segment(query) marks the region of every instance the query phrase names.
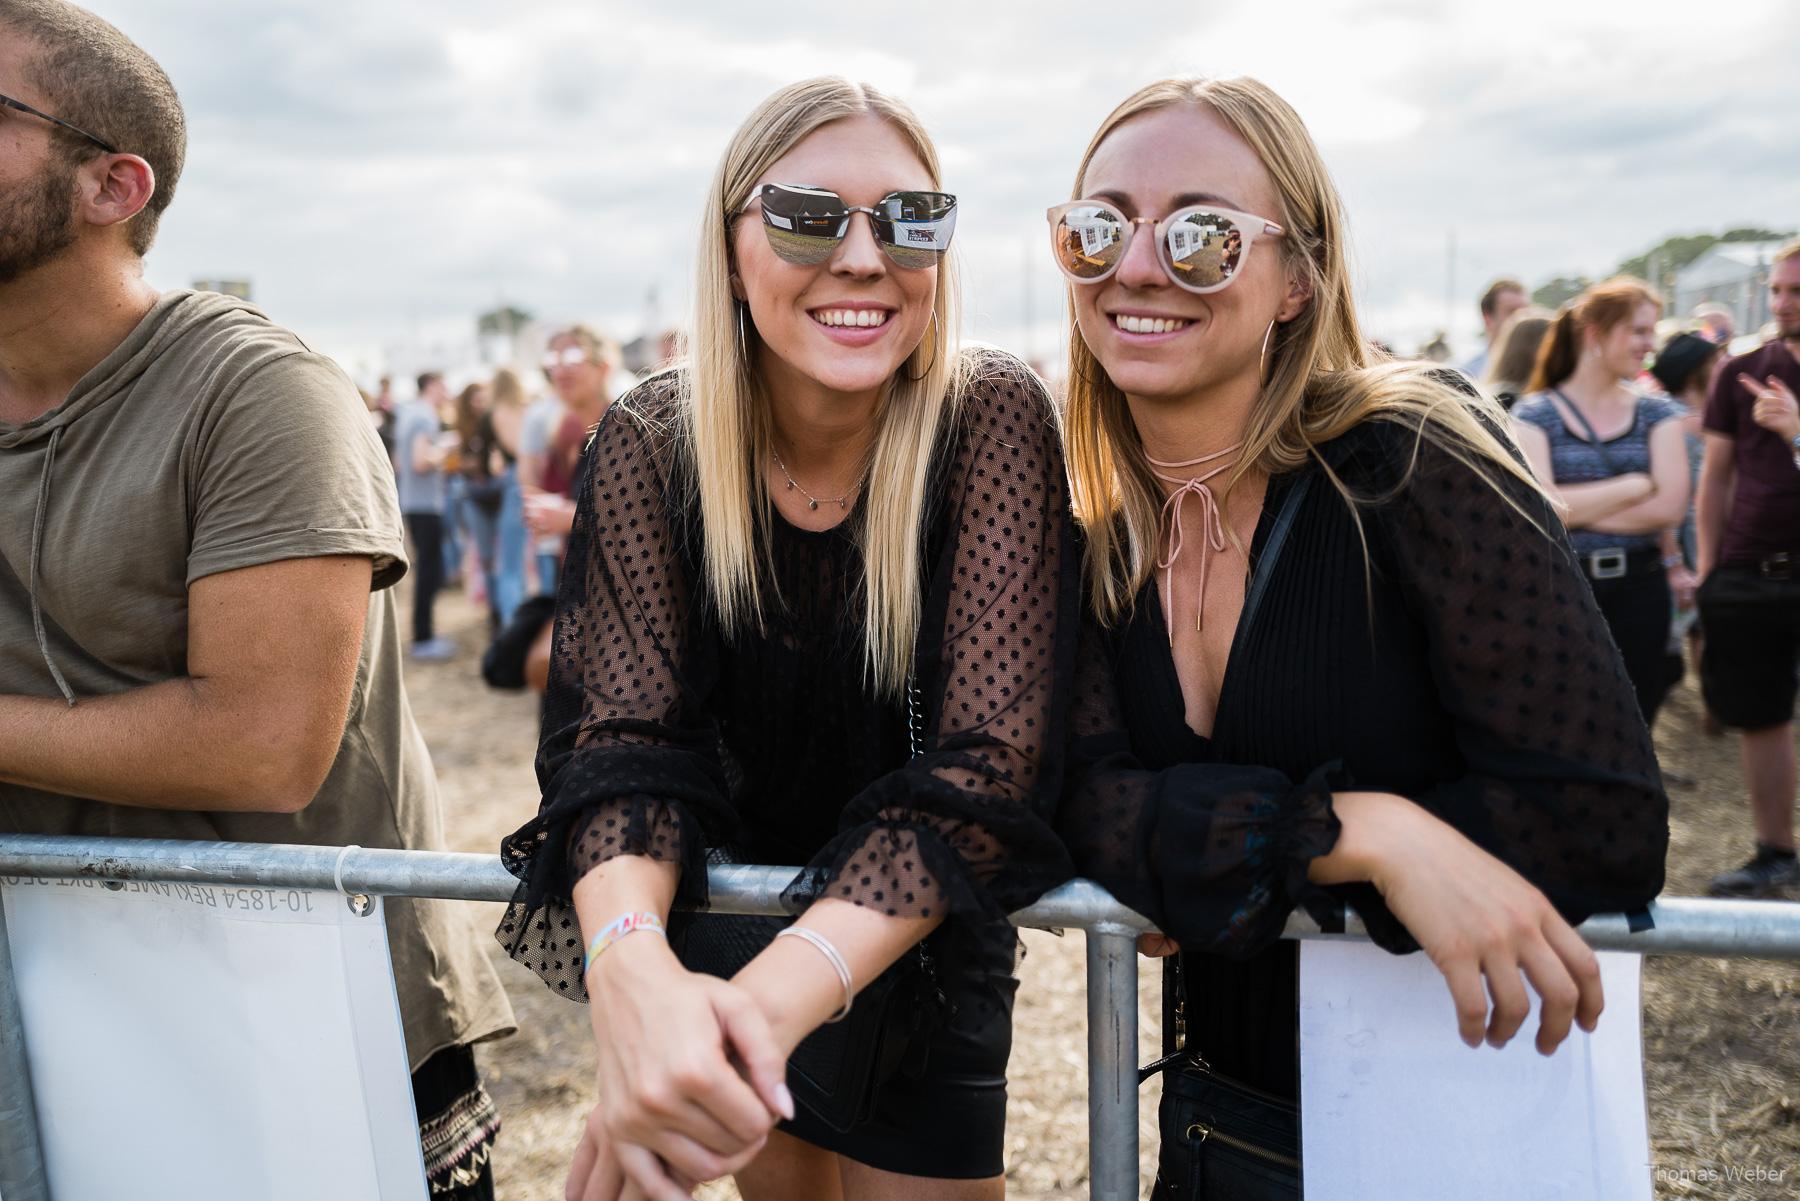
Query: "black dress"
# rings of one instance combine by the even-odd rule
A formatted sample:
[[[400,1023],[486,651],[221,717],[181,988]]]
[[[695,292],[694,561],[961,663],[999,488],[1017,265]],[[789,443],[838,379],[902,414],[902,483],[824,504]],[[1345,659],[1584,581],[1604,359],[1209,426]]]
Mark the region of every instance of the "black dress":
[[[1644,907],[1662,888],[1668,804],[1631,684],[1556,517],[1540,497],[1507,476],[1501,490],[1542,525],[1532,525],[1468,466],[1399,423],[1369,420],[1320,450],[1328,465],[1367,502],[1359,506],[1369,568],[1351,509],[1316,467],[1271,479],[1251,551],[1253,567],[1268,547],[1272,518],[1303,473],[1313,473],[1259,600],[1236,629],[1210,739],[1189,729],[1156,587],[1145,587],[1130,618],[1115,630],[1084,629],[1072,726],[1071,791],[1059,819],[1081,874],[1093,877],[1180,942],[1188,991],[1187,1039],[1219,1072],[1281,1097],[1298,1097],[1298,944],[1277,941],[1290,912],[1302,905],[1328,929],[1339,928],[1346,901],[1364,919],[1375,942],[1395,953],[1418,949],[1369,884],[1321,888],[1306,881],[1309,860],[1332,849],[1339,833],[1330,793],[1351,788],[1394,792],[1414,800],[1523,874],[1570,920]],[[1400,482],[1416,452],[1417,474]]]
[[[939,438],[930,470],[923,611],[914,664],[926,720],[921,754],[910,762],[904,700],[874,695],[865,678],[858,507],[835,529],[808,533],[767,511],[778,602],[768,604],[762,633],[728,640],[704,599],[691,463],[677,424],[678,376],[650,380],[608,410],[591,443],[558,609],[537,776],[544,796],[539,815],[504,842],[503,858],[522,882],[497,934],[514,956],[567,996],[584,997],[582,938],[569,893],[583,872],[620,854],[680,864],[679,906],[706,901],[705,847],[732,844],[760,863],[807,865],[787,894],[805,900],[829,895],[900,916],[950,918],[934,938],[953,1009],[934,1037],[923,1079],[896,1079],[883,1088],[873,1120],[842,1136],[803,1116],[793,1133],[873,1166],[923,1175],[976,1178],[1001,1172],[1005,1065],[1010,1046],[1013,934],[1005,916],[1073,874],[1050,820],[1062,786],[1063,710],[1073,669],[1079,589],[1060,450],[1047,395],[1022,363],[988,352],[973,360],[972,380]]]

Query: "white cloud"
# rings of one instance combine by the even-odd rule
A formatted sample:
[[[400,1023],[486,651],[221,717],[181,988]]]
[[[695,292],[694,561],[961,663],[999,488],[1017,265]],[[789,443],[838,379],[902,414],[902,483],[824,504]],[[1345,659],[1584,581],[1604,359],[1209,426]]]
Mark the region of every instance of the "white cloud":
[[[1800,149],[1791,128],[1800,100],[1800,6],[1766,0],[1703,8],[1674,0],[1257,3],[1252,0],[1155,6],[1004,2],[940,6],[919,19],[823,0],[754,8],[712,0],[654,3],[308,0],[94,0],[94,6],[164,62],[190,108],[189,169],[149,268],[170,287],[200,276],[248,275],[274,315],[364,363],[415,337],[432,350],[468,333],[474,313],[504,298],[551,317],[586,316],[632,335],[654,288],[666,317],[685,299],[693,233],[709,172],[736,122],[779,83],[825,70],[865,79],[910,100],[939,140],[951,187],[964,199],[958,240],[970,267],[971,332],[1048,354],[1061,332],[1060,286],[1043,252],[1043,207],[1065,197],[1081,150],[1104,114],[1137,85],[1166,72],[1254,73],[1286,95],[1312,127],[1346,197],[1369,329],[1408,347],[1446,319],[1466,339],[1480,286],[1502,272],[1538,281],[1562,270],[1602,271],[1670,234],[1752,223],[1791,228],[1800,212]]]

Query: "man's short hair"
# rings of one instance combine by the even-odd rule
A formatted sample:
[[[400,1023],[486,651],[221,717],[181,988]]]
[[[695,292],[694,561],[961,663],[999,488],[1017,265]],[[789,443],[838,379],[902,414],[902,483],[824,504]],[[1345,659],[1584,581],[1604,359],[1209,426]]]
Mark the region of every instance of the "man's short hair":
[[[1496,310],[1499,298],[1504,292],[1513,291],[1526,294],[1525,284],[1518,280],[1507,276],[1492,281],[1482,295],[1480,301],[1480,311],[1484,317],[1492,317]]]
[[[28,43],[26,76],[54,115],[148,161],[155,175],[155,190],[143,209],[130,221],[130,243],[140,258],[151,247],[161,216],[172,200],[184,164],[187,139],[184,111],[171,80],[153,58],[113,26],[90,12],[61,0],[0,0],[0,28]],[[87,161],[100,151],[93,143],[66,129],[53,127],[58,146],[70,164]]]
[[[441,381],[443,377],[441,372],[431,371],[419,374],[416,380],[417,393],[422,397],[432,383]]]
[[[1772,264],[1779,264],[1800,255],[1800,238],[1787,243],[1776,250],[1772,257]]]

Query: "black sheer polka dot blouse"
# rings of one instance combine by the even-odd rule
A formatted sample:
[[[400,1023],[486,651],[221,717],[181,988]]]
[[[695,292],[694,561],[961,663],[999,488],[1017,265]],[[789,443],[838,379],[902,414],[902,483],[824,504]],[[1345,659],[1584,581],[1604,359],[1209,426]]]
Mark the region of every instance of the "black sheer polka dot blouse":
[[[1350,788],[1394,792],[1412,799],[1526,876],[1573,923],[1596,913],[1640,910],[1662,888],[1668,803],[1630,682],[1557,517],[1536,493],[1499,472],[1500,492],[1473,469],[1400,423],[1369,420],[1320,450],[1327,464],[1362,498],[1360,521],[1315,465],[1271,480],[1251,550],[1254,584],[1230,652],[1211,737],[1189,729],[1156,587],[1144,589],[1129,619],[1110,631],[1085,624],[1072,713],[1071,789],[1059,819],[1078,868],[1158,924],[1184,947],[1188,1042],[1220,1072],[1286,1098],[1298,1095],[1297,944],[1277,941],[1291,911],[1302,906],[1328,929],[1340,928],[1346,902],[1388,951],[1415,951],[1416,944],[1369,884],[1322,888],[1307,882],[1309,860],[1332,849],[1340,832],[1330,794]],[[1301,488],[1283,538],[1281,510]]]
[[[676,416],[678,377],[651,379],[610,409],[591,441],[558,607],[537,770],[543,801],[538,815],[503,842],[503,859],[521,882],[497,934],[510,953],[566,996],[584,997],[582,939],[569,894],[583,873],[621,854],[679,864],[678,907],[705,904],[707,847],[729,846],[755,863],[806,865],[787,893],[802,902],[830,895],[895,916],[969,918],[977,929],[1006,930],[1004,916],[1073,874],[1051,819],[1061,788],[1065,725],[1058,699],[1073,673],[1080,590],[1060,449],[1048,398],[1032,373],[1013,358],[982,351],[933,451],[925,539],[923,608],[914,666],[923,727],[920,755],[910,758],[905,700],[874,694],[864,667],[860,505],[830,531],[805,532],[768,509],[774,595],[760,633],[727,637],[714,621],[704,590],[692,469]]]

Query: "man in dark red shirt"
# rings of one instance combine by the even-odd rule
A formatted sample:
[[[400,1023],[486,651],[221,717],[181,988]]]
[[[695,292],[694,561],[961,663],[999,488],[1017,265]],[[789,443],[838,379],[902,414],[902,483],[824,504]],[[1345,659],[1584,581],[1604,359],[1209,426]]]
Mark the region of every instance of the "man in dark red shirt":
[[[1793,815],[1797,787],[1793,719],[1800,665],[1800,402],[1800,244],[1798,240],[1776,252],[1768,285],[1778,336],[1757,350],[1731,360],[1719,376],[1704,414],[1706,445],[1698,496],[1699,606],[1705,637],[1700,674],[1707,707],[1725,724],[1741,729],[1741,755],[1755,822],[1756,852],[1746,864],[1711,881],[1713,895],[1763,897],[1800,883]]]

